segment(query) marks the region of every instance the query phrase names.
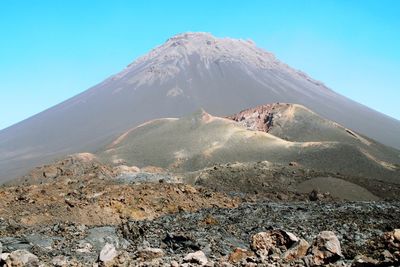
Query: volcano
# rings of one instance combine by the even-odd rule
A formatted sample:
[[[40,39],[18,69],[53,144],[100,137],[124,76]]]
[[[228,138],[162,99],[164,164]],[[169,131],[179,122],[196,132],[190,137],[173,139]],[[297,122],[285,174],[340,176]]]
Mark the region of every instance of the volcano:
[[[162,45],[154,49],[128,66],[124,70],[82,93],[70,99],[0,132],[0,181],[6,181],[24,174],[33,167],[69,154],[83,151],[94,152],[100,151],[124,132],[147,121],[157,118],[174,117],[182,117],[201,108],[218,116],[226,116],[248,108],[267,103],[280,102],[300,104],[312,110],[322,117],[338,123],[360,134],[374,139],[388,146],[400,148],[400,122],[349,99],[329,89],[322,83],[311,78],[304,73],[294,69],[276,59],[274,55],[259,48],[251,41],[226,38],[217,38],[207,33],[183,33],[170,38]]]

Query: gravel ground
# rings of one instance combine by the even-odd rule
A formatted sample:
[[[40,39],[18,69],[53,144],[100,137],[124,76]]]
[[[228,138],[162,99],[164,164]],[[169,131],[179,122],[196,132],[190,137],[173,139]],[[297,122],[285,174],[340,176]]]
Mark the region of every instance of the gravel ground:
[[[181,212],[151,220],[136,220],[126,219],[119,225],[86,226],[81,224],[67,223],[29,227],[23,226],[11,221],[0,220],[0,241],[4,253],[9,253],[18,249],[24,249],[36,255],[42,263],[50,263],[61,256],[67,262],[67,266],[88,266],[98,261],[99,253],[107,243],[113,244],[118,252],[133,260],[138,260],[138,252],[147,247],[161,249],[164,253],[157,262],[149,266],[170,266],[171,262],[183,263],[186,254],[202,250],[210,262],[217,264],[227,260],[228,256],[238,247],[251,252],[250,241],[254,234],[274,229],[280,229],[288,231],[305,240],[311,244],[316,235],[322,231],[333,231],[342,245],[343,260],[339,264],[350,264],[356,256],[363,255],[379,260],[384,260],[383,255],[388,248],[383,239],[384,233],[400,227],[400,202],[339,202],[335,203],[317,202],[286,203],[266,202],[241,204],[238,208],[211,208],[199,210],[195,212]],[[262,261],[256,257],[250,260],[255,264],[262,266]],[[140,266],[138,261],[132,261],[129,266]],[[370,265],[374,266],[391,266],[389,265]]]

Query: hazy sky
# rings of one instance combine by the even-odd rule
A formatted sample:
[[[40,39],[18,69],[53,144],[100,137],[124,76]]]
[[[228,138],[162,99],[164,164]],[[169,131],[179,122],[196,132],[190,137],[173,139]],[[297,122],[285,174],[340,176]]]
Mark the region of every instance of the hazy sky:
[[[174,34],[187,31],[207,31],[219,37],[251,39],[260,47],[272,52],[280,59],[291,66],[302,70],[342,94],[400,120],[400,1],[333,0],[303,1],[262,0],[258,1],[211,0],[187,1],[141,1],[103,0],[34,1],[0,0],[0,129],[4,128],[35,114],[83,91],[122,69],[136,58],[158,45]]]

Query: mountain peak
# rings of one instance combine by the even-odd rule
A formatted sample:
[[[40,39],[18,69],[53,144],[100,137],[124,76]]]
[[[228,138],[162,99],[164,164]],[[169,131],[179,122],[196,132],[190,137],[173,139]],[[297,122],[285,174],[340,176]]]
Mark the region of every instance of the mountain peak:
[[[180,47],[186,49],[186,52],[193,53],[197,53],[203,56],[212,56],[216,57],[228,54],[233,57],[241,55],[242,56],[249,56],[249,54],[256,54],[262,56],[269,55],[267,56],[274,58],[272,54],[261,49],[257,48],[254,42],[250,40],[237,39],[231,38],[218,38],[214,36],[210,33],[204,32],[187,32],[185,33],[178,34],[168,39],[161,47],[168,48]]]
[[[270,67],[272,63],[278,63],[273,54],[265,51],[257,47],[253,41],[240,39],[226,38],[218,38],[209,33],[201,32],[188,32],[184,33],[178,34],[170,38],[163,44],[152,50],[146,55],[133,62],[129,67],[133,67],[148,61],[150,60],[155,61],[158,63],[166,62],[171,63],[171,61],[181,59],[196,54],[203,60],[219,60],[240,62],[258,66],[263,68]]]
[[[184,40],[203,39],[217,39],[211,33],[205,32],[183,32],[185,33],[180,33],[173,36],[167,40],[167,42],[171,40],[171,41],[180,40]]]
[[[122,72],[114,76],[113,79],[124,77],[133,71],[138,78],[140,76],[140,80],[135,79],[134,83],[140,84],[150,82],[157,80],[165,81],[186,69],[190,65],[200,65],[207,69],[214,64],[232,63],[238,65],[245,71],[252,71],[269,69],[286,68],[288,67],[276,59],[273,54],[257,47],[253,41],[240,39],[226,38],[218,38],[209,33],[201,32],[189,32],[176,35],[170,38],[163,44],[150,51],[149,53],[139,58],[131,64]],[[142,75],[137,75],[138,71],[142,73]]]

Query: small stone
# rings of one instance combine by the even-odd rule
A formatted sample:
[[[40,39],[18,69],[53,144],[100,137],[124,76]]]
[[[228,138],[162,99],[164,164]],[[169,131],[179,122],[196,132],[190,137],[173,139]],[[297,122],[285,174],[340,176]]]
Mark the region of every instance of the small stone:
[[[393,235],[394,239],[398,242],[400,242],[400,229],[395,229],[393,233]]]
[[[342,255],[340,243],[338,239],[334,233],[330,231],[324,231],[319,233],[317,237],[315,238],[313,243],[311,247],[308,252],[312,257],[313,263],[316,265],[321,265],[331,263],[336,261],[343,257]]]
[[[283,231],[282,231],[283,233],[287,235],[287,236],[291,242],[298,242],[299,240],[295,235],[289,232]]]
[[[81,232],[85,232],[87,230],[87,226],[83,224],[81,224],[77,226],[77,230]]]
[[[31,253],[25,250],[17,250],[9,254],[6,261],[6,266],[14,266],[33,267],[38,267],[39,265],[39,261],[38,257]]]
[[[207,215],[203,222],[205,223],[203,224],[210,225],[217,225],[218,223],[218,222],[213,216],[209,215]]]
[[[384,261],[388,261],[389,262],[394,260],[394,257],[388,250],[384,250],[381,254],[384,260]]]
[[[83,242],[85,243],[81,243],[80,242],[79,247],[76,251],[76,252],[81,253],[90,253],[92,251],[93,247],[90,243],[87,243]]]
[[[1,253],[0,256],[0,262],[3,261],[5,262],[10,254],[11,253]]]
[[[195,263],[201,266],[205,266],[208,262],[208,260],[206,256],[203,251],[196,251],[198,252],[190,253],[184,257],[183,261],[189,263]]]
[[[99,257],[99,261],[105,263],[112,261],[118,254],[114,245],[112,244],[107,243],[103,248],[100,253]]]
[[[43,176],[47,178],[53,179],[57,177],[58,175],[58,169],[54,166],[51,166],[47,167],[43,173]]]
[[[111,261],[103,265],[110,267],[113,266],[119,266],[123,267],[132,266],[132,261],[131,257],[127,251],[120,251],[122,252],[118,252],[118,256],[116,257]]]
[[[400,262],[400,250],[393,252],[393,256],[396,260],[396,261]]]
[[[156,248],[143,248],[145,249],[140,249],[138,252],[138,257],[145,261],[149,261],[154,259],[161,258],[165,255],[165,253],[162,249]]]
[[[309,198],[309,200],[312,201],[319,201],[323,199],[324,198],[323,194],[319,193],[318,191],[314,189],[311,193],[310,191]]]
[[[68,265],[68,261],[67,257],[66,257],[62,255],[58,256],[57,256],[52,259],[52,262],[53,266],[58,267],[67,267]]]
[[[172,267],[179,267],[180,266],[178,262],[174,260],[173,261],[172,260],[170,264],[171,266]]]
[[[229,255],[228,260],[229,262],[234,263],[234,264],[239,263],[243,260],[249,257],[254,256],[254,253],[250,251],[241,248],[237,248]]]
[[[358,255],[360,256],[356,256],[351,266],[354,267],[360,267],[371,266],[375,266],[379,264],[379,261],[376,260],[369,257],[362,255]]]
[[[259,265],[257,263],[251,262],[250,263],[246,263],[246,265],[244,266],[249,267],[256,267]],[[273,265],[271,266],[275,266],[277,265]],[[267,265],[270,266],[272,265]]]

